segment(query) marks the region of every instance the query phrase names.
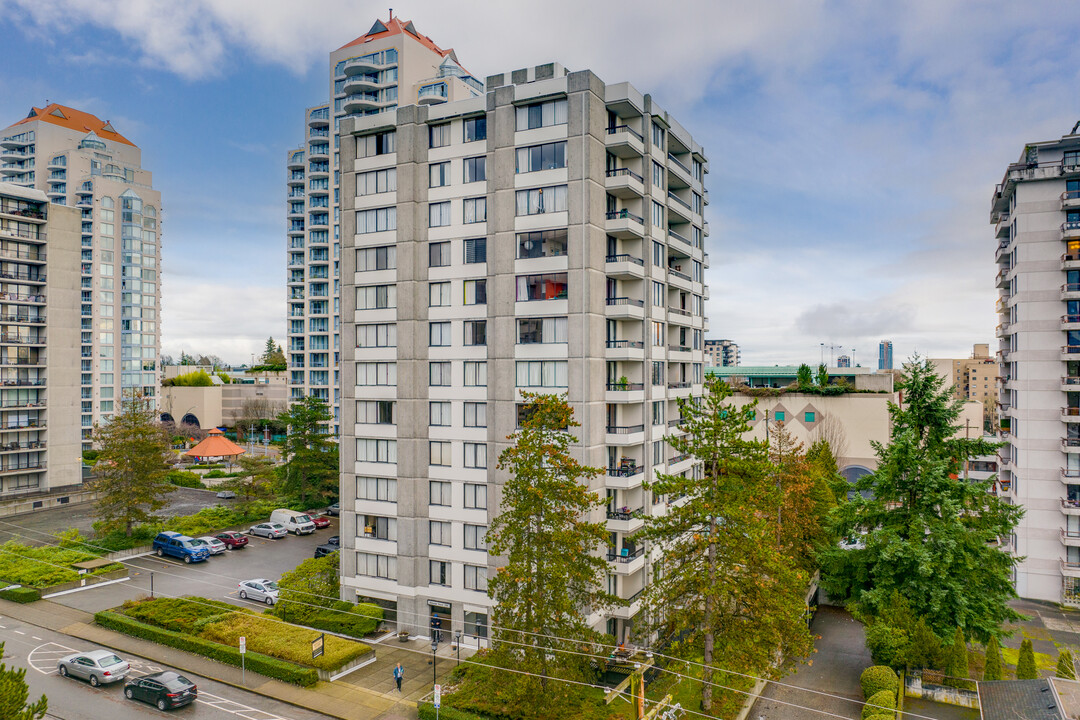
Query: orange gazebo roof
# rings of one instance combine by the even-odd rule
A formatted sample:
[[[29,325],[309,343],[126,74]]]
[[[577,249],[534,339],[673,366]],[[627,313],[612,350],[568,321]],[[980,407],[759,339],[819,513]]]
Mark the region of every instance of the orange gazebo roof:
[[[225,437],[222,431],[215,428],[209,431],[208,436],[194,447],[186,452],[185,455],[198,458],[217,457],[229,457],[241,455],[246,451]]]

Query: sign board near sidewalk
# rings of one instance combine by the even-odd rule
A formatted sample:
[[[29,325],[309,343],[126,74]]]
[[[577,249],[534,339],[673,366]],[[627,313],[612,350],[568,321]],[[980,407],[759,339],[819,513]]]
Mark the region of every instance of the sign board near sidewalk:
[[[315,659],[323,655],[324,651],[324,634],[320,634],[319,637],[312,641],[312,659]]]
[[[239,636],[239,650],[240,654],[246,654],[246,636]]]
[[[434,692],[433,705],[435,709],[439,709],[441,705],[441,685],[437,684],[434,687]]]

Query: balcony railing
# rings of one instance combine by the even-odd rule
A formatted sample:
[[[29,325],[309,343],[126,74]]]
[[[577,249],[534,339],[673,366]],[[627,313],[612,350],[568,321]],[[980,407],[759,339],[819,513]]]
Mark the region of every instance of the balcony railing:
[[[608,467],[606,474],[610,477],[630,477],[644,473],[644,466],[630,465],[615,467]]]
[[[46,448],[46,442],[42,441],[32,441],[26,442],[0,443],[0,452],[5,452],[21,450],[29,450],[42,449]]]
[[[618,168],[614,169],[606,170],[606,177],[616,177],[625,175],[633,178],[640,182],[643,182],[643,178],[639,175],[628,168]]]
[[[677,166],[683,170],[689,175],[691,174],[691,170],[671,153],[668,153],[668,159]]]
[[[46,255],[45,251],[15,250],[4,248],[0,250],[0,257],[19,259],[24,259],[42,261],[46,261]]]
[[[639,341],[619,340],[608,340],[606,343],[606,349],[620,349],[624,348],[635,349],[643,349],[644,343]],[[1080,377],[1076,379],[1080,382]]]
[[[606,432],[609,434],[632,434],[645,431],[643,423],[638,425],[624,426],[610,425],[606,426]]]
[[[692,245],[689,239],[677,232],[670,230],[668,232],[669,237],[672,237],[688,245]]]
[[[612,220],[625,219],[632,220],[640,224],[643,224],[643,218],[632,213],[628,210],[620,210],[606,213],[606,220]]]
[[[18,238],[43,241],[47,240],[46,232],[37,230],[22,229],[13,227],[4,227],[0,226],[0,234]]]
[[[683,200],[679,197],[672,191],[668,191],[668,198],[675,200],[679,204],[684,207],[688,210],[692,210],[690,204]]]
[[[621,132],[628,132],[644,143],[644,139],[643,135],[627,125],[617,125],[619,126],[607,127],[607,134],[612,135]]]
[[[681,417],[670,420],[667,424],[668,428],[672,428],[679,427],[686,419]]]
[[[668,345],[668,351],[675,352],[690,352],[691,348],[687,346],[679,345]]]
[[[625,383],[608,383],[605,388],[609,391],[639,391],[644,389],[644,383],[633,383],[627,382]]]
[[[606,299],[606,305],[613,306],[628,305],[638,307],[644,307],[644,301],[642,300],[625,297],[610,297]]]
[[[609,561],[627,564],[640,557],[644,554],[644,546],[634,549],[622,548],[620,552],[609,552],[607,557]]]
[[[631,509],[627,507],[616,509],[609,509],[607,512],[607,519],[612,520],[618,520],[627,521],[641,516],[644,511],[644,507],[640,507],[635,509]]]
[[[687,381],[682,382],[669,382],[666,386],[670,389],[687,389],[691,387],[691,383]]]
[[[1071,345],[1069,346],[1062,346],[1062,354],[1080,354],[1080,345],[1075,346]]]
[[[627,254],[620,254],[616,255],[612,255],[606,256],[605,261],[606,263],[629,262],[641,266],[645,265],[643,259]]]
[[[1075,220],[1071,221],[1067,221],[1062,224],[1060,228],[1062,232],[1075,231],[1080,231],[1080,221]]]
[[[673,465],[686,460],[692,457],[688,454],[680,454],[671,457],[668,461],[668,465]]]
[[[681,308],[672,307],[668,307],[667,309],[669,313],[687,317],[691,317],[692,316],[691,312]]]

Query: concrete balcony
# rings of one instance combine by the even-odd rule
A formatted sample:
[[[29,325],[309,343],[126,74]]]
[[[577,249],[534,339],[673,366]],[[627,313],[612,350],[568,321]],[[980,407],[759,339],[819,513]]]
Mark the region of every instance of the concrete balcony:
[[[1066,577],[1080,577],[1080,563],[1069,562],[1065,560],[1059,560],[1061,573]],[[1075,607],[1080,604],[1076,599],[1071,602],[1066,601],[1065,604],[1069,604]]]
[[[381,110],[390,106],[396,104],[397,100],[381,100],[364,95],[353,95],[347,97],[343,104],[344,111],[348,114],[377,110]]]
[[[1080,453],[1080,438],[1066,438],[1061,440],[1061,446],[1062,452],[1073,454],[1074,453]]]
[[[1080,470],[1076,469],[1072,469],[1062,468],[1060,471],[1060,478],[1062,483],[1067,485],[1074,484],[1080,484]]]
[[[644,319],[644,301],[632,298],[624,297],[606,298],[606,317],[612,319]]]
[[[1080,221],[1067,221],[1060,226],[1061,238],[1063,241],[1080,239]]]
[[[670,382],[667,384],[669,397],[688,397],[692,391],[692,384],[687,381],[682,382]]]
[[[605,478],[605,488],[629,490],[640,487],[645,476],[645,467],[636,465],[628,466],[612,467],[607,468]]]
[[[622,575],[631,575],[640,570],[644,567],[644,547],[640,547],[634,550],[623,548],[618,552],[609,552],[607,557],[612,570],[615,574]]]
[[[619,168],[606,171],[605,186],[607,193],[619,198],[628,199],[642,198],[645,194],[643,180],[641,176],[627,168]]]
[[[645,274],[643,259],[637,257],[629,254],[618,254],[605,257],[605,272],[608,276],[612,277],[628,279],[643,279]]]
[[[610,383],[606,384],[605,401],[608,403],[641,403],[645,400],[643,383],[631,383]]]
[[[641,157],[644,153],[644,139],[640,133],[626,125],[621,125],[606,128],[605,143],[608,152],[619,157],[626,158]]]
[[[998,220],[995,226],[995,237],[1000,238],[1007,237],[1010,225],[1011,217],[1008,212],[1001,212],[999,216]]]
[[[623,619],[632,619],[640,612],[643,602],[643,596],[644,590],[640,590],[627,599],[629,604],[623,606],[614,608],[611,612],[612,617]]]
[[[1073,253],[1073,254],[1066,253],[1061,256],[1061,270],[1080,269],[1080,254]]]
[[[678,345],[668,345],[668,354],[667,358],[669,361],[686,362],[690,362],[692,359],[692,351],[690,347]]]
[[[1010,334],[1009,330],[1012,323],[1006,322],[999,323],[996,327],[995,333],[996,337],[1001,338],[1005,338]]]
[[[621,360],[640,361],[644,360],[644,343],[639,341],[619,340],[608,340],[606,344],[605,359],[610,360]]]
[[[693,463],[693,456],[686,454],[670,457],[668,461],[667,473],[672,474],[677,474],[690,469]]]
[[[630,509],[624,508],[607,511],[607,531],[612,532],[632,533],[636,532],[644,527],[644,508]]]
[[[343,90],[344,94],[349,95],[366,92],[375,92],[386,87],[396,84],[396,81],[381,83],[374,77],[370,75],[355,75],[348,78],[343,85]]]
[[[1009,261],[1009,256],[1010,254],[1008,249],[1010,244],[1008,240],[1002,240],[998,245],[995,255],[995,263],[1000,264]]]
[[[644,238],[644,231],[643,218],[625,209],[606,213],[605,220],[605,230],[608,235],[619,238]]]
[[[1061,410],[1061,421],[1075,423],[1080,422],[1080,407],[1063,407]]]
[[[369,59],[356,58],[347,61],[343,67],[343,71],[346,76],[351,77],[358,75],[364,75],[373,74],[385,69],[394,67],[397,63],[381,63],[375,62]]]
[[[693,253],[693,249],[691,241],[683,235],[670,229],[668,232],[668,241],[669,247],[684,254],[685,256],[690,257]]]
[[[1061,194],[1061,206],[1062,210],[1080,208],[1080,191],[1074,191],[1066,191]]]
[[[997,274],[995,280],[995,286],[1000,289],[1008,287],[1009,281],[1009,273],[1011,272],[1011,268],[1002,268]]]
[[[1061,318],[1061,330],[1071,330],[1080,329],[1080,315],[1063,315]]]
[[[668,283],[672,287],[692,293],[693,287],[691,277],[678,269],[681,266],[669,267],[667,274]]]
[[[689,327],[692,325],[693,316],[689,311],[679,308],[669,308],[667,310],[669,323]]]
[[[1060,498],[1062,513],[1066,515],[1080,516],[1080,501],[1071,501],[1065,498]]]
[[[1061,351],[1061,359],[1067,361],[1073,361],[1080,360],[1080,346],[1074,345],[1062,346]]]
[[[1063,376],[1061,379],[1061,390],[1067,392],[1080,392],[1080,377]]]
[[[1060,539],[1063,545],[1070,547],[1080,547],[1080,531],[1072,531],[1061,529],[1060,532]]]
[[[637,425],[621,426],[612,425],[606,426],[605,444],[612,446],[626,446],[639,445],[645,442],[645,427],[642,423]]]

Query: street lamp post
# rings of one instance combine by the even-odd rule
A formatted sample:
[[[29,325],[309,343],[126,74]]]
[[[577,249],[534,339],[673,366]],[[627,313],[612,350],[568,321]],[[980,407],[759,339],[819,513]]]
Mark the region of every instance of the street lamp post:
[[[462,637],[462,631],[458,630],[459,631],[455,631],[456,646],[457,652],[457,665],[460,665],[460,652]]]
[[[438,637],[433,634],[432,639],[431,647],[433,655],[432,663],[433,669],[433,685],[437,684],[436,654],[437,649],[439,642]]]

